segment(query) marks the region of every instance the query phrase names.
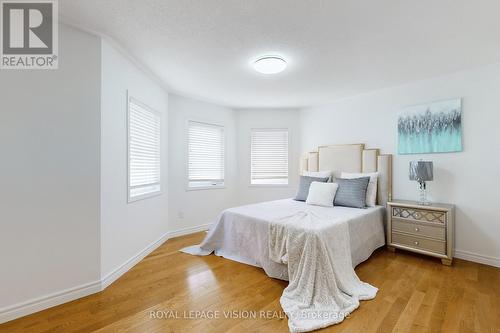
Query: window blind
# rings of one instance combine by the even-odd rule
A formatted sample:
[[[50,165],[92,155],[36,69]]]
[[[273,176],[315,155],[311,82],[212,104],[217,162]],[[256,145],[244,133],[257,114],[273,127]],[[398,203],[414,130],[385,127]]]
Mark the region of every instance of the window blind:
[[[160,114],[134,99],[129,97],[128,128],[128,157],[129,179],[129,201],[131,201],[160,192],[161,188],[160,183],[160,161],[161,157],[160,144],[160,140],[161,118]]]
[[[267,185],[276,184],[288,184],[288,129],[253,129],[251,132],[251,184],[263,184]]]
[[[193,121],[189,121],[188,130],[188,186],[192,188],[224,186],[225,144],[224,127],[217,125]]]

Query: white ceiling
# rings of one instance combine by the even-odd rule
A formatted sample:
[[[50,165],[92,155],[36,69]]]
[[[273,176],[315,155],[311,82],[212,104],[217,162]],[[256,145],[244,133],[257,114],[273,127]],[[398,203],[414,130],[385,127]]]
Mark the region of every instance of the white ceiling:
[[[66,21],[110,36],[134,57],[164,82],[171,91],[233,107],[296,107],[321,104],[337,99],[407,82],[435,76],[467,68],[500,61],[500,1],[494,0],[219,0],[61,0],[59,11]],[[279,54],[286,58],[289,65],[286,71],[274,76],[267,76],[253,72],[250,61],[264,54]]]

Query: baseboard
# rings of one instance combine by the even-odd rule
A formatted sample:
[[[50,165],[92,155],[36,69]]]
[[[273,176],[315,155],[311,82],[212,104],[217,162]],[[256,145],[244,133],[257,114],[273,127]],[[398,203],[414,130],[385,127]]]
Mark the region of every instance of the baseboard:
[[[170,238],[176,237],[206,230],[210,227],[211,223],[196,226],[168,232],[117,268],[99,280],[97,281],[61,291],[3,308],[0,308],[0,324],[52,307],[84,297],[101,291],[105,289],[143,259]]]
[[[202,231],[208,230],[212,223],[206,223],[208,224],[197,225],[199,226],[190,227],[168,232],[168,238],[172,238],[181,236],[185,235]]]
[[[500,258],[497,258],[483,255],[467,251],[459,250],[455,250],[454,253],[454,257],[457,258],[465,260],[483,264],[500,268]]]
[[[96,281],[94,282],[71,288],[31,300],[6,307],[0,309],[0,324],[21,317],[52,307],[90,295],[101,291],[101,281]]]
[[[168,232],[163,235],[157,240],[149,245],[141,251],[114,270],[106,275],[101,279],[101,290],[103,290],[113,283],[125,273],[138,263],[148,255],[155,250],[165,242],[170,237]]]

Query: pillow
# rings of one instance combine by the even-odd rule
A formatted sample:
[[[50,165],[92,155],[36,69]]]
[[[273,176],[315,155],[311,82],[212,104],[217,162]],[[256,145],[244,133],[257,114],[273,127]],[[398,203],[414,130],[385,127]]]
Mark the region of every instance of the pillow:
[[[303,176],[313,177],[320,178],[329,178],[329,181],[331,181],[332,173],[331,171],[320,171],[316,172],[312,171],[303,171]]]
[[[358,208],[366,208],[366,194],[369,181],[371,177],[363,177],[361,178],[347,179],[341,178],[337,178],[335,182],[339,185],[334,201],[334,205],[338,206],[342,206]]]
[[[338,183],[331,183],[317,182],[315,181],[311,183],[308,196],[306,202],[307,204],[328,207],[333,207],[333,203],[338,187]]]
[[[309,189],[310,186],[313,181],[321,182],[325,183],[328,182],[328,178],[319,178],[304,176],[300,176],[300,180],[299,187],[298,191],[294,200],[301,201],[306,201],[307,197],[308,197]]]
[[[370,207],[374,207],[376,205],[377,189],[378,178],[379,174],[378,172],[368,173],[350,173],[342,172],[341,174],[341,178],[348,179],[358,178],[363,177],[370,177],[370,180],[368,184],[366,196],[366,206]]]

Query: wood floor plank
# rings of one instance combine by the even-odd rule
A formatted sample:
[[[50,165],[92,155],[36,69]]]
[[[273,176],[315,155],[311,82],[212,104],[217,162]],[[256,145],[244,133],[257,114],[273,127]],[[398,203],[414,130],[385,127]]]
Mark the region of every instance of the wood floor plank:
[[[408,332],[410,329],[417,314],[419,308],[422,303],[425,296],[425,293],[415,290],[409,300],[403,311],[399,317],[393,330],[393,332]]]
[[[214,256],[199,257],[177,252],[180,248],[200,242],[206,234],[202,232],[169,240],[148,256],[118,280],[102,292],[0,325],[0,333],[51,333],[164,332],[288,332],[287,320],[280,306],[279,299],[288,282],[268,278],[261,269]],[[402,251],[394,253],[381,249],[373,254],[371,258],[357,267],[356,271],[361,279],[378,287],[379,291],[375,299],[361,302],[361,306],[342,323],[317,331],[329,333],[378,332],[500,332],[500,269],[456,259],[452,267],[444,267],[438,260]],[[194,311],[206,311],[218,314],[223,317],[209,319],[186,315]],[[177,318],[160,318],[151,315],[159,311],[176,313]],[[248,319],[240,314],[244,311],[257,314],[255,319]],[[222,313],[236,311],[234,316],[226,319]]]

